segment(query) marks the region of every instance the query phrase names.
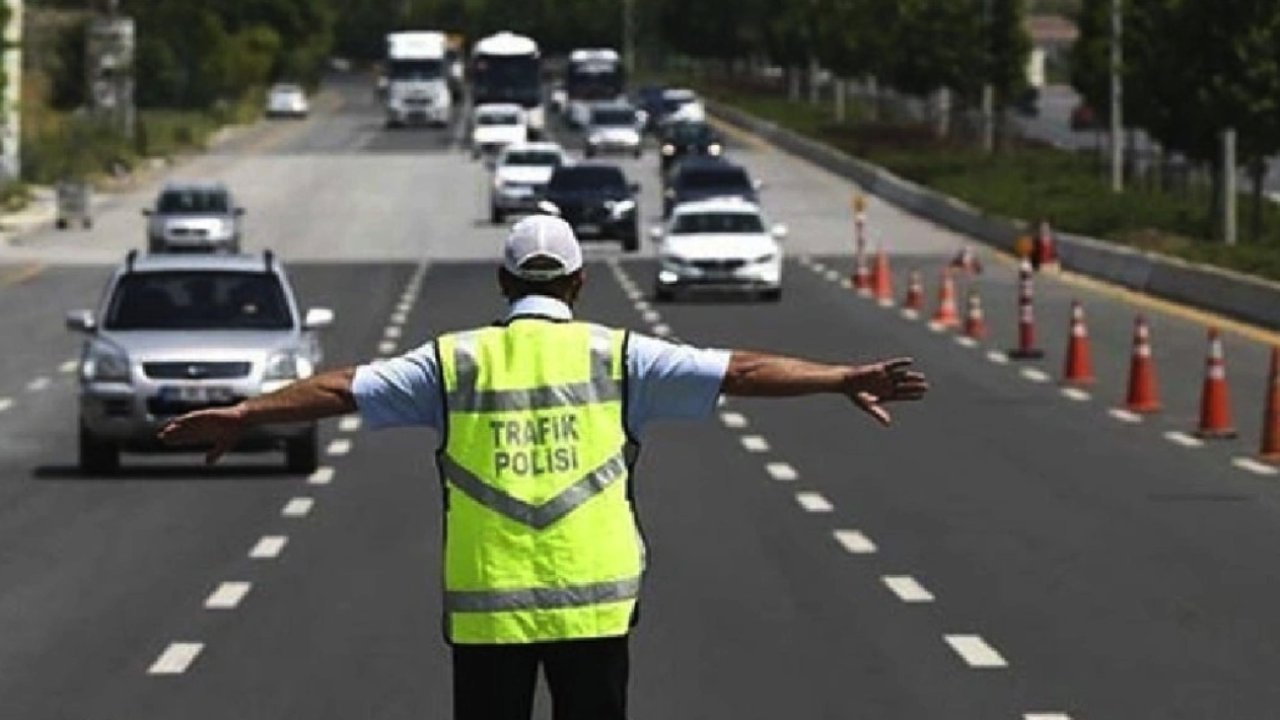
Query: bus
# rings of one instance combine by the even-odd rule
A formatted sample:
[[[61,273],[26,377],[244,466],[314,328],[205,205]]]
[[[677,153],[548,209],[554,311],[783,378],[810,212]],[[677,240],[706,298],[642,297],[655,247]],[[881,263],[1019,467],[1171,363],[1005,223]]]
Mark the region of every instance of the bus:
[[[616,101],[625,97],[625,73],[620,55],[616,50],[604,48],[572,50],[566,68],[564,81],[565,99],[565,111],[571,124],[581,127],[586,124],[589,117],[589,104],[596,102]]]
[[[477,106],[488,103],[515,103],[525,108],[530,134],[536,137],[542,137],[546,128],[543,106],[540,50],[538,44],[530,38],[504,31],[481,39],[473,47],[470,79],[472,91],[472,103]]]

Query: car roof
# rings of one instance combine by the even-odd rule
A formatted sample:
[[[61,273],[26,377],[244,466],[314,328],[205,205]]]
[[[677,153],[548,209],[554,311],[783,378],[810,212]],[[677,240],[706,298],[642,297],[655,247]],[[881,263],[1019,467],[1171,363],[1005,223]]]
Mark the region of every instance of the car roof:
[[[528,142],[510,144],[505,146],[501,152],[502,157],[511,153],[522,152],[554,152],[563,154],[565,149],[558,143],[546,141]]]
[[[687,170],[730,169],[746,171],[744,167],[722,158],[697,155],[690,155],[680,159],[673,171],[678,174]]]
[[[474,111],[476,115],[489,114],[503,114],[523,112],[523,107],[513,103],[490,103],[477,106]]]
[[[761,207],[756,203],[734,196],[727,197],[717,197],[685,202],[676,205],[672,212],[673,216],[685,214],[696,214],[713,212],[726,213],[761,214]]]
[[[133,260],[125,259],[124,271],[136,273],[186,271],[207,272],[277,272],[279,265],[272,254],[268,253],[252,255],[248,254],[182,253],[132,254]]]
[[[556,169],[555,174],[582,169],[607,169],[616,170],[625,176],[625,173],[620,164],[614,162],[598,160],[583,160],[572,164],[562,165]]]
[[[161,192],[174,191],[180,191],[187,192],[191,191],[204,192],[229,192],[226,184],[221,181],[189,180],[173,180],[165,182],[161,189]]]
[[[686,88],[668,88],[663,91],[663,99],[676,100],[688,99],[692,100],[697,98],[696,94],[693,90]]]

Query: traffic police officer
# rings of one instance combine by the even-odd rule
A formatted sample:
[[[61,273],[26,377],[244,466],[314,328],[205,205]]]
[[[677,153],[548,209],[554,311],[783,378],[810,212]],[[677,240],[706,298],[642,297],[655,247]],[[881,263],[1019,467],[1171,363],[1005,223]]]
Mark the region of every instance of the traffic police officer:
[[[437,467],[445,489],[444,628],[453,653],[455,717],[465,720],[528,720],[539,666],[545,671],[557,720],[622,720],[625,716],[628,663],[627,637],[635,618],[645,553],[631,502],[631,472],[638,450],[636,439],[650,420],[710,416],[718,395],[794,396],[821,393],[841,393],[885,425],[890,421],[882,402],[920,399],[928,387],[906,358],[865,366],[825,364],[753,352],[697,349],[573,319],[572,308],[584,283],[581,249],[570,227],[560,219],[536,215],[516,223],[506,241],[498,283],[511,305],[505,319],[492,326],[439,336],[434,342],[393,360],[327,372],[233,407],[199,411],[173,420],[161,433],[172,444],[207,444],[210,463],[234,445],[246,425],[311,420],[360,410],[369,427],[415,425],[435,428],[441,436]]]

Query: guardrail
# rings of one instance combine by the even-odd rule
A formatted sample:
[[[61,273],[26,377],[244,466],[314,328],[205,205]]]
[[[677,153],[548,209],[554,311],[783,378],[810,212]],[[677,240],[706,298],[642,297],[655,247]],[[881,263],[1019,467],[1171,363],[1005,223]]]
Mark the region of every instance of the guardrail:
[[[1251,276],[1068,233],[1058,233],[1058,251],[1063,268],[1141,292],[1187,304],[1273,329],[1280,329],[1280,284]],[[722,103],[708,101],[708,109],[715,118],[755,134],[780,149],[859,184],[866,191],[919,217],[1011,253],[1017,237],[1030,231],[1028,222],[989,215],[966,203],[900,177],[883,168]]]

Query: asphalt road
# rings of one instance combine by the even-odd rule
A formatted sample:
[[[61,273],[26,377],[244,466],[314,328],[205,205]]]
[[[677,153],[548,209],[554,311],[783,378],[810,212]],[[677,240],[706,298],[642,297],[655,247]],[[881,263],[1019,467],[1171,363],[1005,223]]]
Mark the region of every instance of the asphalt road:
[[[1015,282],[1009,264],[984,252],[986,272],[961,284],[981,291],[993,338],[973,349],[848,291],[852,186],[746,138],[734,138],[732,152],[766,182],[765,207],[791,230],[784,300],[772,305],[723,298],[652,305],[652,249],[624,259],[613,246],[591,247],[584,317],[703,345],[775,349],[835,360],[912,355],[936,387],[923,405],[897,408],[897,427],[881,431],[838,399],[728,401],[714,420],[654,428],[637,477],[638,501],[650,547],[650,570],[634,645],[634,718],[1187,718],[1271,717],[1280,701],[1280,569],[1280,495],[1275,478],[1233,464],[1255,450],[1266,363],[1265,337],[1244,327],[1225,336],[1241,440],[1190,447],[1165,435],[1193,430],[1205,349],[1203,317],[1063,277],[1040,279],[1037,308],[1047,360],[1026,367],[988,354],[1013,344]],[[277,456],[244,456],[216,469],[200,468],[195,457],[128,457],[120,477],[84,478],[74,469],[76,339],[60,328],[64,310],[94,305],[111,263],[140,242],[149,187],[111,203],[90,233],[36,232],[0,253],[0,432],[0,716],[20,718],[447,718],[449,662],[439,634],[439,491],[431,460],[436,438],[415,430],[364,433],[349,420],[324,424],[325,468],[310,478],[281,473]],[[303,122],[257,126],[178,172],[227,179],[250,210],[249,248],[274,247],[289,264],[305,304],[332,307],[339,319],[324,341],[331,364],[349,364],[414,345],[442,331],[486,323],[502,312],[491,275],[502,229],[485,223],[486,177],[450,131],[383,131],[370,88],[354,80],[334,83],[332,109]],[[925,271],[932,308],[940,266],[964,240],[877,202],[868,209],[871,237],[891,250],[899,297],[909,269]],[[1132,317],[1150,315],[1166,411],[1139,423],[1120,422],[1107,412],[1122,400]],[[1057,384],[1072,298],[1087,307],[1100,383],[1083,395],[1063,396]],[[658,206],[653,153],[624,166],[644,187],[644,213],[652,219]],[[391,318],[403,300],[410,309],[402,325]]]

